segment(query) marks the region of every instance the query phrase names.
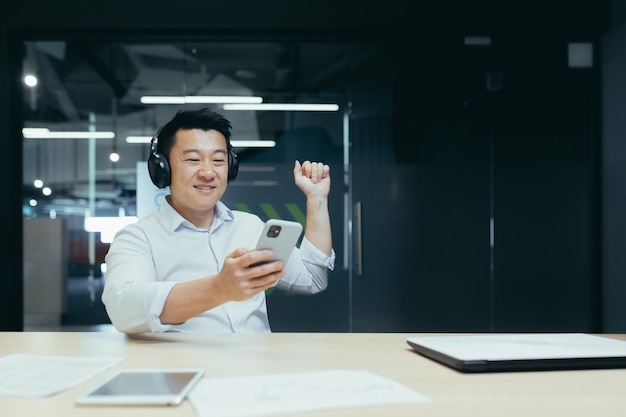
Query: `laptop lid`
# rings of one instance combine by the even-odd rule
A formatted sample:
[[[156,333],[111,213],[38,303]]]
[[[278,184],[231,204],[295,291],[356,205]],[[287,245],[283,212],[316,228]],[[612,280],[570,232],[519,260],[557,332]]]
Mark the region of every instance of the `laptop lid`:
[[[429,336],[416,336],[407,338],[407,342],[417,353],[462,372],[544,371],[550,370],[626,368],[626,341],[582,333],[533,333],[511,334],[501,334],[472,334]]]

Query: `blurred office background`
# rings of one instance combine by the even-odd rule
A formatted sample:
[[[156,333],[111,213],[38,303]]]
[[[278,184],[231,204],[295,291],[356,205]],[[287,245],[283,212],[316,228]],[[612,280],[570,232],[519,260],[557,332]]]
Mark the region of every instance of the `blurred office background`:
[[[292,166],[294,159],[323,160],[332,166],[331,214],[337,263],[328,291],[310,298],[277,291],[266,294],[273,331],[387,332],[536,331],[626,332],[626,211],[625,128],[622,115],[626,102],[626,7],[619,0],[478,2],[293,2],[270,0],[262,2],[136,2],[15,4],[16,14],[1,17],[0,106],[3,116],[2,211],[5,228],[0,306],[0,330],[108,329],[109,322],[99,297],[107,274],[104,259],[113,232],[154,208],[160,192],[146,180],[145,164],[151,136],[180,108],[210,107],[230,118],[241,168],[223,200],[233,208],[255,212],[263,218],[303,219],[304,199],[293,183]],[[258,104],[314,105],[306,109],[254,107]],[[27,74],[36,77],[36,85],[25,83]],[[82,132],[83,138],[71,137],[70,132]]]

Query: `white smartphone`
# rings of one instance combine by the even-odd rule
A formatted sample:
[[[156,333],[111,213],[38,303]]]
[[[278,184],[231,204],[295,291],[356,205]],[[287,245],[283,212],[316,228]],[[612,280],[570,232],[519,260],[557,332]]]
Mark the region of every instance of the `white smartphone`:
[[[299,222],[274,219],[270,219],[266,223],[255,248],[258,249],[270,249],[274,250],[275,255],[271,260],[263,262],[269,262],[279,260],[286,262],[299,239],[303,229],[302,225]]]

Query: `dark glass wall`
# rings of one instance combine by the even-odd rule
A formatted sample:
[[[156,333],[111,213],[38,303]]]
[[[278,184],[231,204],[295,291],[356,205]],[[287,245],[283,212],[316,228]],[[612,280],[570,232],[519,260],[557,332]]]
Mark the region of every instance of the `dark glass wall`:
[[[3,167],[9,197],[2,207],[9,219],[11,242],[21,241],[17,197],[23,191],[20,134],[24,117],[20,79],[22,42],[86,36],[92,43],[94,33],[113,35],[117,41],[137,35],[159,39],[190,32],[204,39],[251,40],[261,38],[365,43],[366,48],[346,53],[347,71],[333,71],[333,67],[307,66],[313,84],[318,74],[333,75],[335,93],[339,91],[349,105],[349,181],[336,188],[342,203],[333,213],[336,229],[346,230],[349,242],[341,251],[349,266],[332,291],[319,298],[273,307],[283,317],[306,303],[306,311],[326,307],[320,321],[314,316],[300,321],[306,330],[398,331],[481,330],[597,330],[598,288],[601,282],[596,251],[599,222],[597,211],[598,83],[599,60],[590,68],[569,68],[567,48],[570,42],[592,43],[597,52],[597,38],[607,27],[608,3],[588,2],[548,6],[531,1],[504,9],[490,2],[472,6],[462,4],[452,12],[437,5],[388,4],[386,9],[349,2],[336,3],[334,13],[319,9],[305,15],[291,14],[289,2],[276,2],[259,10],[214,4],[210,14],[169,7],[165,2],[152,5],[150,18],[115,1],[83,13],[80,4],[54,19],[44,3],[37,17],[19,8],[10,23],[3,17],[2,65],[3,90],[1,106],[11,123],[2,127],[14,146]],[[5,253],[4,329],[21,329],[21,244]],[[490,38],[489,45],[467,44],[466,37]],[[297,330],[291,322],[276,320],[278,330]],[[359,207],[359,230],[355,230],[355,207]],[[345,216],[343,199],[346,192],[348,212]],[[333,171],[346,169],[341,162]],[[100,71],[103,80],[112,74]],[[295,137],[309,137],[302,131]],[[280,17],[271,10],[282,10]]]

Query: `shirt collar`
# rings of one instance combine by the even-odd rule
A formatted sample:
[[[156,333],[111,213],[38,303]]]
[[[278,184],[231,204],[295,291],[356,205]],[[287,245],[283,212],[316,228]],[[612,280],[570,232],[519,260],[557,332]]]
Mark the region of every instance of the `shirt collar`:
[[[198,228],[179,214],[171,205],[169,199],[169,195],[162,198],[162,203],[159,209],[166,228],[172,234],[181,227],[185,227],[197,230],[205,230],[207,229]],[[211,228],[212,232],[223,223],[234,219],[233,211],[220,201],[218,201],[215,207],[215,214]]]

